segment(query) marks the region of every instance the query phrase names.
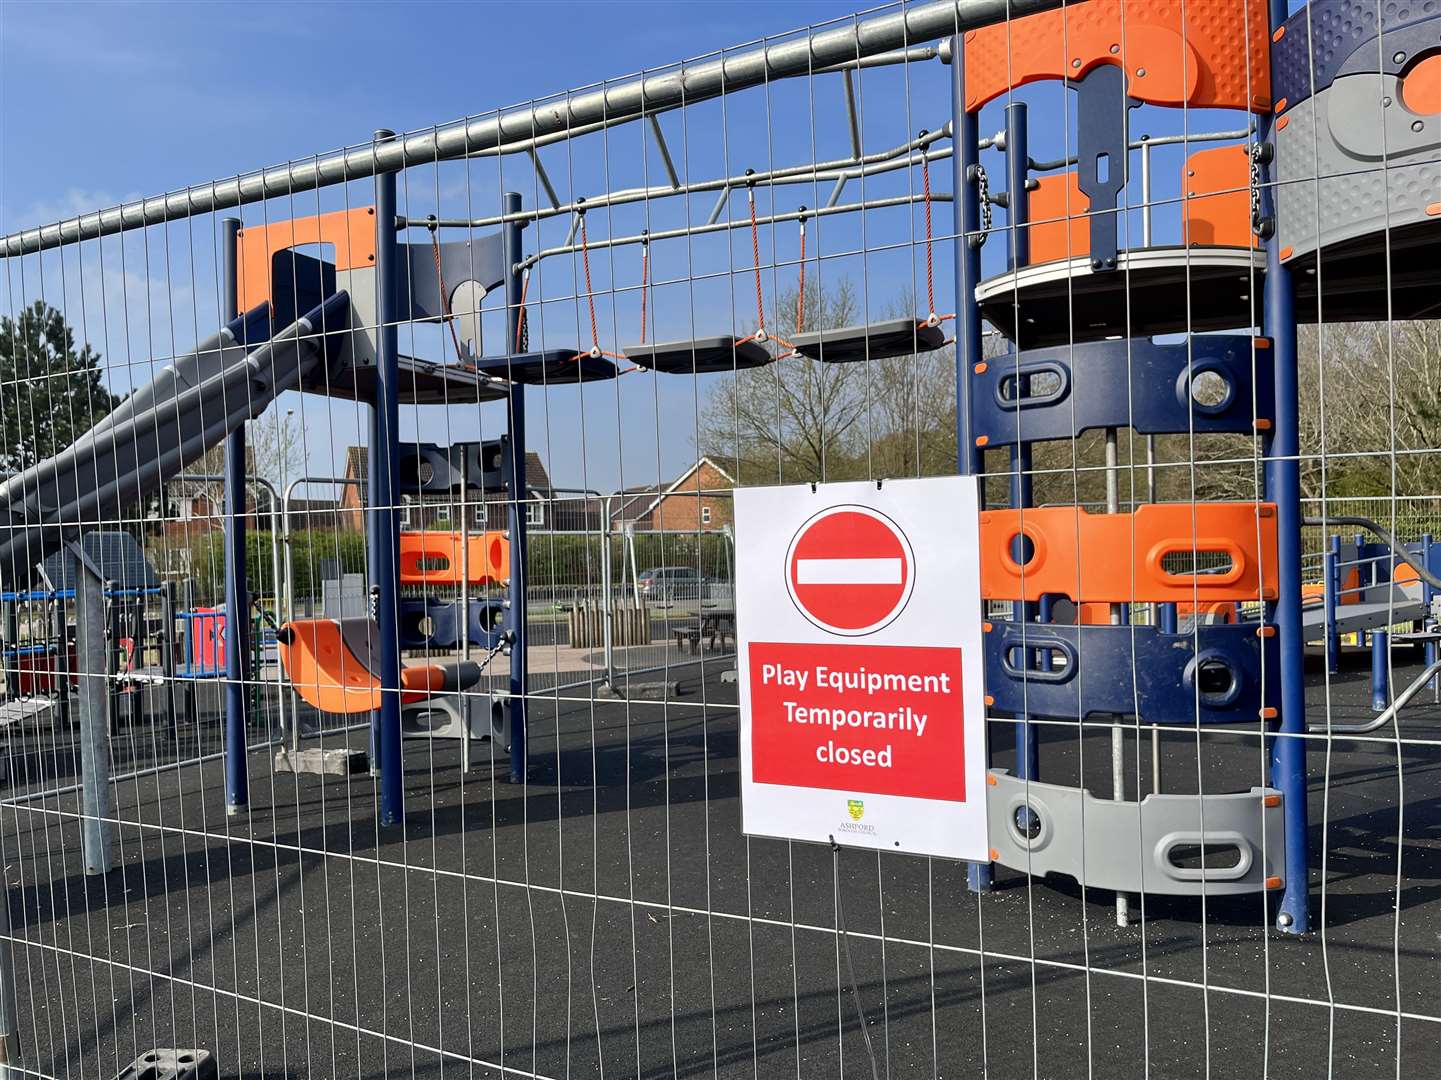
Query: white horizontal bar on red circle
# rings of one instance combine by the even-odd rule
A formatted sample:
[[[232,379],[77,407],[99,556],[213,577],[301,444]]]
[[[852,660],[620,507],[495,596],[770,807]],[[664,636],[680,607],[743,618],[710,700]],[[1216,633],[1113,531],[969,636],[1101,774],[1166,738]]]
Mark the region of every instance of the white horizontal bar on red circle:
[[[903,580],[903,562],[902,558],[842,558],[798,559],[796,563],[796,581],[798,585],[901,585]]]

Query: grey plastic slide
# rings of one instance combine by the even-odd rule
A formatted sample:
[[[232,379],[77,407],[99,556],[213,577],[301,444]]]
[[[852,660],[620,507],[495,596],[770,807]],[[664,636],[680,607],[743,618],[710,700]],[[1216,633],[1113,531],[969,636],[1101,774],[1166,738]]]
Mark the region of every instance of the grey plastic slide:
[[[325,334],[348,325],[349,298],[342,290],[256,348],[266,320],[263,308],[235,321],[187,355],[167,365],[153,381],[133,392],[71,447],[0,484],[0,583],[6,590],[29,587],[34,565],[68,540],[133,506],[200,458],[246,420],[258,417],[280,393],[298,386],[303,376],[325,362]]]

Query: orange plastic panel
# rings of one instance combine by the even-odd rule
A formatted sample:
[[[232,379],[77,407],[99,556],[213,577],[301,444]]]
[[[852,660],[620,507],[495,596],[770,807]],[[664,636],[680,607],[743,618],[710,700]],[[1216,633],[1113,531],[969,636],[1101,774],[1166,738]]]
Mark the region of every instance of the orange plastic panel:
[[[400,534],[399,562],[401,584],[460,584],[463,565],[463,539],[460,533],[434,532],[405,532]],[[489,531],[469,537],[469,584],[507,583],[510,575],[508,541],[501,531]]]
[[[972,112],[1013,88],[1045,79],[1077,79],[1102,62],[1125,65],[1129,96],[1155,105],[1230,108],[1264,112],[1271,108],[1269,22],[1265,0],[1094,0],[993,25],[966,33],[966,109]]]
[[[278,647],[282,665],[298,695],[308,704],[325,713],[350,715],[372,711],[380,707],[381,684],[365,663],[345,645],[338,621],[330,619],[294,620],[284,628]]]
[[[1402,102],[1410,112],[1424,116],[1441,112],[1441,52],[1434,52],[1426,56],[1404,73],[1401,81],[1400,92]]]
[[[444,667],[436,665],[415,664],[403,667],[401,671],[401,689],[414,693],[401,695],[404,701],[422,699],[444,689],[446,678]]]
[[[1271,504],[1238,503],[1148,504],[1132,514],[1094,515],[1073,507],[986,511],[980,515],[982,594],[988,600],[1037,601],[1044,595],[1064,595],[1076,602],[1167,602],[1182,603],[1276,599],[1278,582],[1275,507]],[[1168,554],[1225,553],[1231,565],[1223,572],[1187,574],[1167,573],[1162,564]],[[1033,549],[1024,567],[1013,558],[1013,542],[1024,533]]]
[[[336,270],[346,270],[375,265],[376,243],[375,208],[371,206],[243,228],[239,231],[237,255],[237,310],[246,312],[272,299],[271,267],[276,252],[310,244],[329,244],[335,247]]]
[[[1251,229],[1250,210],[1250,162],[1246,149],[1242,144],[1199,151],[1186,160],[1183,175],[1183,230],[1186,243],[1193,245],[1238,247],[1260,246],[1260,240]]]
[[[1073,170],[1063,174],[1039,177],[1037,188],[1029,194],[1029,215],[1032,223],[1029,228],[1030,251],[1029,263],[1036,264],[1088,255],[1090,250],[1089,222],[1085,215],[1089,209],[1089,199],[1079,190],[1077,173]]]

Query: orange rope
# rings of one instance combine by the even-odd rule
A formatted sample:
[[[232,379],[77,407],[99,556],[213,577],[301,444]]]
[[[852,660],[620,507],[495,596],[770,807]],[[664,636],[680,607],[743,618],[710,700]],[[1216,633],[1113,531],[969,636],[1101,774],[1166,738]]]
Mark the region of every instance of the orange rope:
[[[749,208],[749,212],[753,243],[754,272],[758,319],[758,328],[761,333],[765,332],[764,310],[757,221],[753,186],[747,189]]]
[[[580,211],[580,228],[581,248],[583,259],[584,275],[592,339],[592,349],[588,353],[578,353],[574,359],[578,360],[587,355],[594,357],[607,357],[617,360],[628,360],[628,358],[618,354],[604,351],[600,348],[598,338],[598,323],[595,309],[591,270],[588,251],[588,243],[584,212]]]
[[[929,171],[929,165],[924,146],[922,146],[922,161],[926,247],[927,288],[928,294],[928,322],[936,321],[932,231],[932,200]]]
[[[598,350],[598,327],[593,294],[591,269],[589,260],[587,234],[585,219],[583,212],[580,221],[581,248],[583,257],[584,275],[593,345],[593,349]]]
[[[796,319],[796,333],[800,334],[804,328],[805,298],[806,240],[805,217],[805,207],[801,205],[799,252],[799,280]]]
[[[432,224],[430,227],[435,271],[436,271],[440,296],[440,307],[443,321],[448,325],[458,360],[462,360],[464,355],[448,301],[448,292],[442,270],[442,256],[437,234],[438,226]]]
[[[527,324],[526,319],[526,303],[530,274],[530,269],[528,268],[523,272],[522,283],[522,288],[514,349],[517,353],[525,351],[523,339],[526,335]]]

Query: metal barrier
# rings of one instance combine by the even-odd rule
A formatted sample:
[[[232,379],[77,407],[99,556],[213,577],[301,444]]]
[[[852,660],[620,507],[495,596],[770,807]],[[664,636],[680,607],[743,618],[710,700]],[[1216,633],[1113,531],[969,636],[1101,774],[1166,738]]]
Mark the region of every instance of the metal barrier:
[[[1441,745],[1441,348],[1436,206],[1436,13],[1320,0],[1290,11],[1277,0],[951,0],[891,6],[509,108],[252,171],[65,219],[19,222],[0,242],[0,472],[0,866],[0,1076],[261,1075],[692,1076],[1156,1076],[1424,1074],[1441,1037],[1435,964]],[[978,567],[983,603],[946,602],[982,626],[989,859],[973,864],[847,845],[876,818],[871,789],[837,794],[841,827],[827,846],[778,839],[740,814],[751,769],[736,678],[745,665],[734,492],[748,487],[938,477],[980,477],[980,549],[927,553]],[[706,25],[682,19],[667,30],[698,54]],[[133,538],[139,567],[119,560],[115,535]]]

